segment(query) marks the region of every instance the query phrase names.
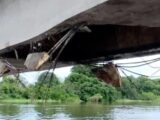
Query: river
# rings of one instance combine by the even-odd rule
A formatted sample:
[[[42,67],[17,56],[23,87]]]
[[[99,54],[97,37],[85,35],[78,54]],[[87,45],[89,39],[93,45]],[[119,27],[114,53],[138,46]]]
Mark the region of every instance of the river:
[[[102,105],[98,104],[70,105],[35,105],[27,104],[29,105],[23,104],[9,104],[11,105],[4,104],[0,104],[0,120],[160,120],[160,106],[144,105]]]

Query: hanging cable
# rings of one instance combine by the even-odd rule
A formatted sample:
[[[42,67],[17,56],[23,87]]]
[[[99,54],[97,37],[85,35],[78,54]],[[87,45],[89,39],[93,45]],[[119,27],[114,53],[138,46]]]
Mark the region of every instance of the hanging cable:
[[[151,64],[148,64],[148,66],[154,69],[160,69],[160,65],[159,67],[152,66]],[[145,60],[143,58],[140,59]],[[158,62],[158,61],[157,60],[157,62]]]
[[[134,64],[147,63],[152,61],[156,61],[160,60],[160,56],[159,58],[157,58],[149,60],[144,60],[136,62],[132,62],[124,63],[115,63],[121,65]]]
[[[155,74],[159,72],[160,72],[160,69],[157,70],[151,74],[151,77],[154,77]]]
[[[64,36],[61,40],[61,41],[56,44],[56,47],[52,47],[50,51],[48,53],[51,55],[61,46],[63,42],[64,42],[64,43],[60,50],[56,56],[54,60],[54,62],[53,60],[49,68],[49,69],[46,74],[42,82],[42,84],[43,84],[47,77],[51,69],[52,69],[52,71],[53,73],[55,69],[59,58],[61,54],[71,39],[76,33],[79,29],[81,27],[74,27],[72,30],[67,33],[68,34]],[[51,75],[49,79],[50,80],[48,85],[48,89],[46,91],[47,93],[49,90],[49,89],[51,86],[50,87],[53,77],[55,76]],[[46,95],[45,100],[46,102],[47,97]],[[41,84],[39,87],[40,90],[41,86],[40,88]]]
[[[117,64],[118,67],[123,67],[128,68],[139,67],[147,65],[153,63],[158,62],[160,59],[156,59],[142,64],[136,65],[129,65],[131,66],[128,65],[124,66],[126,65],[121,65]]]
[[[153,77],[151,78],[156,77],[160,77],[160,76],[150,76],[139,73],[129,70],[123,67],[117,66],[117,67],[122,69],[133,74],[145,77]]]
[[[58,53],[56,57],[52,63],[52,67],[53,71],[53,73],[55,69],[59,58],[64,49],[71,39],[76,33],[79,29],[80,28],[74,28],[73,31],[75,31],[71,34],[70,35],[66,40],[62,47]],[[49,81],[50,79],[47,91],[48,92],[51,86],[51,83],[54,76],[53,75],[54,73],[50,76]],[[46,95],[47,95],[47,94],[46,93]],[[47,97],[46,98],[47,100]]]
[[[119,66],[117,67],[126,71],[134,74],[137,75],[145,77],[149,77],[149,76],[138,73],[124,68],[123,67],[119,67]]]
[[[48,53],[51,57],[52,55],[62,44],[73,32],[73,29],[72,29],[63,37],[61,37],[63,38],[59,40],[48,52]]]
[[[129,76],[128,78],[128,75],[121,69],[120,69],[125,76],[130,82],[134,87],[140,90],[139,86],[138,88],[137,86],[132,80]]]

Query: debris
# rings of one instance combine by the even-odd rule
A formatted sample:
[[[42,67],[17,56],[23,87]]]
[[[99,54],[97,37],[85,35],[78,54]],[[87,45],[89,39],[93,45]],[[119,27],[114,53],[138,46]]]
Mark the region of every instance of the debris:
[[[103,81],[116,87],[120,87],[121,85],[121,78],[117,68],[116,67],[113,63],[109,63],[107,64],[102,67],[98,69],[96,73],[98,78],[102,79]]]
[[[0,60],[0,74],[3,74],[7,72],[8,70],[9,72],[9,70],[6,64],[3,60]]]
[[[83,26],[85,27],[81,27],[80,30],[82,32],[86,32],[91,33],[93,31],[87,26]]]
[[[4,59],[0,59],[0,74],[2,75],[9,72],[14,72],[18,70],[11,64],[6,60]]]
[[[32,70],[38,70],[49,58],[49,57],[48,53],[44,52],[40,52],[42,53],[32,53],[28,55],[26,60],[24,64],[27,68],[27,69]]]

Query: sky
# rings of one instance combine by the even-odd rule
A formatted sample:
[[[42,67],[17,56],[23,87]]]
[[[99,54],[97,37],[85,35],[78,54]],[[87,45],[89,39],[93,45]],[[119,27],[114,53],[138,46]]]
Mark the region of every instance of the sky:
[[[47,71],[46,69],[45,71],[33,72],[27,72],[20,75],[20,79],[22,79],[26,81],[28,83],[35,83],[37,80],[40,74],[42,74],[42,73]],[[63,82],[66,77],[71,73],[71,70],[72,66],[70,66],[68,67],[56,68],[54,72],[57,77],[58,77],[61,82]],[[50,72],[52,72],[51,70]]]

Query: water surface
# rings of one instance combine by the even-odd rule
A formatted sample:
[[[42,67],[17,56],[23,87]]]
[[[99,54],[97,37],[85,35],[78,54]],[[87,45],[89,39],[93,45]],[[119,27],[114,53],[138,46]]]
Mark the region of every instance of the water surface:
[[[0,120],[160,120],[160,106],[142,105],[102,105],[96,104],[78,105],[34,105],[12,104],[8,105],[4,104],[0,104]]]

